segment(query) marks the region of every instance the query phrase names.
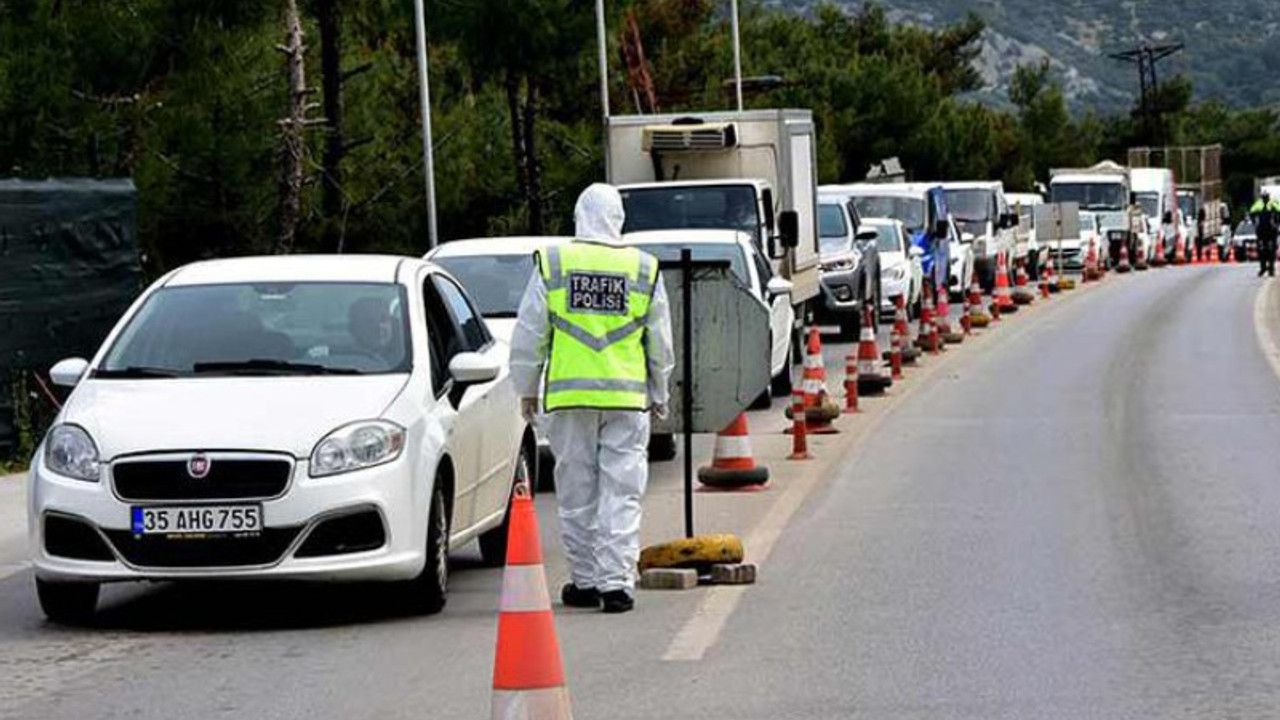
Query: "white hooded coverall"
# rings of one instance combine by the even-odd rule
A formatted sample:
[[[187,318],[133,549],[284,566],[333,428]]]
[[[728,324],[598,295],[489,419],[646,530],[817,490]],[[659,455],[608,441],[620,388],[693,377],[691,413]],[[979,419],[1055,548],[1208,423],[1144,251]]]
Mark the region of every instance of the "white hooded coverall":
[[[633,592],[640,545],[641,503],[648,476],[647,454],[650,420],[648,412],[568,409],[549,413],[548,436],[556,462],[556,490],[561,531],[573,584],[582,589]],[[522,398],[536,398],[549,353],[552,332],[545,284],[540,272],[534,272],[523,297],[511,343],[510,367],[515,389]],[[668,381],[675,364],[667,296],[660,275],[654,289],[644,327],[648,399],[652,407],[665,407],[668,402]],[[575,240],[619,245],[624,216],[621,198],[615,187],[594,183],[581,194],[575,208]]]

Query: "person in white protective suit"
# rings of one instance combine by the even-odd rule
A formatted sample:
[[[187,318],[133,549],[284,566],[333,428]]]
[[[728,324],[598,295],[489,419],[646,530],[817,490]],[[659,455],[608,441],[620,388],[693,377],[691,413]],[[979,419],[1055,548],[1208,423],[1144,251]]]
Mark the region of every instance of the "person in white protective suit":
[[[511,373],[524,415],[530,419],[542,406],[548,414],[548,436],[556,462],[556,489],[562,538],[572,575],[560,594],[565,606],[600,607],[608,613],[625,612],[634,608],[635,569],[638,558],[643,495],[648,479],[647,448],[651,415],[666,418],[669,378],[675,363],[668,301],[654,257],[620,244],[624,212],[619,192],[610,185],[593,184],[580,195],[575,208],[575,242],[543,249],[536,256],[537,269],[525,290],[511,344]]]

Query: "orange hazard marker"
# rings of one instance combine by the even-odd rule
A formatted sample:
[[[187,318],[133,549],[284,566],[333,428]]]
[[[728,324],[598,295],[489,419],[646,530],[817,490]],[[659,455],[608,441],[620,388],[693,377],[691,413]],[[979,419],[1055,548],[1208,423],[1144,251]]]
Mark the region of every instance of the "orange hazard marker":
[[[806,430],[807,434],[835,434],[840,431],[830,424],[841,412],[829,396],[826,385],[827,376],[823,356],[819,329],[814,325],[810,330],[806,350],[802,383],[804,399]]]
[[[937,354],[940,350],[940,340],[934,318],[934,307],[932,289],[926,286],[923,307],[919,321],[919,326],[917,346],[931,354]]]
[[[856,383],[859,394],[874,395],[882,393],[893,384],[892,378],[884,374],[880,365],[880,354],[878,342],[873,324],[871,305],[867,303],[864,307],[861,334],[856,356]]]
[[[502,587],[493,683],[492,716],[495,720],[571,720],[572,716],[558,640],[547,588],[535,509],[527,490],[518,490],[512,501],[507,558]]]
[[[747,419],[745,413],[740,413],[738,417],[726,428],[717,434],[714,446],[712,465],[703,467],[698,470],[698,480],[709,487],[728,489],[764,485],[769,479],[769,470],[756,464],[751,447]]]
[[[804,403],[804,395],[801,389],[795,388],[792,395],[791,414],[793,425],[787,432],[793,436],[793,452],[788,456],[788,460],[808,460],[812,458],[807,448],[807,438]]]
[[[1013,301],[1011,289],[1009,285],[1008,270],[1004,254],[998,255],[996,275],[993,294],[996,307],[998,307],[1001,314],[1009,314],[1017,311],[1017,306]]]
[[[1126,241],[1121,243],[1118,263],[1117,264],[1115,269],[1118,273],[1122,274],[1130,272],[1132,269],[1128,252],[1128,242]]]

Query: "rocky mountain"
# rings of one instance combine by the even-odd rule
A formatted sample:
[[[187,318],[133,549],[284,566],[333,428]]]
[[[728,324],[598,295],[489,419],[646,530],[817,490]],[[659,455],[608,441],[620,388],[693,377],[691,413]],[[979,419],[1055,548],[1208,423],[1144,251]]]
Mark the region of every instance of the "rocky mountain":
[[[1143,45],[1184,44],[1184,50],[1156,65],[1159,78],[1186,73],[1192,80],[1197,100],[1221,99],[1236,107],[1280,103],[1280,3],[1275,0],[977,0],[879,0],[893,20],[935,26],[962,18],[972,11],[988,22],[979,68],[987,85],[981,93],[998,102],[1007,96],[1007,82],[1017,64],[1050,60],[1072,104],[1111,112],[1128,106],[1138,91],[1137,67],[1108,56]],[[815,3],[810,0],[774,0],[778,4],[803,11]],[[864,0],[835,0],[855,12]]]

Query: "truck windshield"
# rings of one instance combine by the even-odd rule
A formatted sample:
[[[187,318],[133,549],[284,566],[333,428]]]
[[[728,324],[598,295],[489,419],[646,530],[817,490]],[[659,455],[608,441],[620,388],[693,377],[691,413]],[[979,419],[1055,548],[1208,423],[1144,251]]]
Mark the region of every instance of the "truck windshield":
[[[1143,193],[1137,193],[1137,199],[1144,213],[1150,218],[1161,218],[1159,194],[1155,193]]]
[[[957,221],[968,224],[977,223],[984,223],[991,220],[994,207],[992,190],[984,189],[946,189],[945,193],[948,209]]]
[[[1051,202],[1057,203],[1066,202],[1077,202],[1082,209],[1123,209],[1128,205],[1125,187],[1122,183],[1108,182],[1071,182],[1069,183],[1056,183],[1051,186]]]
[[[854,204],[862,218],[885,218],[896,219],[902,222],[910,232],[915,233],[924,227],[926,210],[924,198],[897,196],[868,196],[853,197]]]
[[[1183,217],[1194,221],[1198,215],[1199,206],[1195,195],[1178,195],[1178,203],[1179,209]]]
[[[762,224],[758,213],[755,187],[750,185],[727,185],[723,186],[679,186],[624,189],[621,194],[625,212],[624,233],[654,230],[699,229],[731,229],[748,233],[756,242],[757,246],[762,246],[761,228]]]

